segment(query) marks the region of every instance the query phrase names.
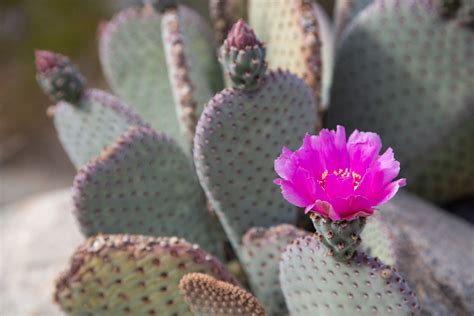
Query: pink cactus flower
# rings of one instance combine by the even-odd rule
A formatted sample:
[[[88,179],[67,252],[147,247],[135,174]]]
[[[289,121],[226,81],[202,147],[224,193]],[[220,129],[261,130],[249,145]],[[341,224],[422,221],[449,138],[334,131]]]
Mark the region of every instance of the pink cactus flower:
[[[275,171],[280,177],[273,182],[281,187],[283,197],[289,202],[299,207],[304,207],[306,212],[314,212],[334,221],[345,220],[351,220],[358,217],[364,217],[372,215],[376,206],[386,202],[394,196],[400,187],[406,184],[405,178],[394,181],[400,170],[400,163],[394,159],[393,149],[389,148],[380,156],[380,152],[382,145],[380,137],[375,133],[354,131],[347,141],[344,127],[338,125],[336,131],[324,129],[317,135],[306,135],[302,146],[294,152],[285,147],[280,155],[275,161]]]

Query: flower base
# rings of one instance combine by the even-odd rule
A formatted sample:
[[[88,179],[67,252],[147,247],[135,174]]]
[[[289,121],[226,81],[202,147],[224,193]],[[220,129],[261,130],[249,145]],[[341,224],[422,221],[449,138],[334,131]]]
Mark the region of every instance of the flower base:
[[[334,221],[328,218],[325,218],[315,213],[311,213],[310,217],[316,230],[316,234],[321,243],[328,249],[327,255],[332,256],[338,261],[346,261],[350,259],[361,242],[360,235],[366,223],[366,217],[359,217],[350,221],[344,220],[338,221]]]

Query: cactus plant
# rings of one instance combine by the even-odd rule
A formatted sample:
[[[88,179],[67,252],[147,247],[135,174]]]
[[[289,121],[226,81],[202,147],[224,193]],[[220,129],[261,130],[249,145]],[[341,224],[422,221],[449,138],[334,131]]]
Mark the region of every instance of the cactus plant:
[[[197,125],[194,149],[194,158],[199,178],[213,207],[219,216],[234,247],[238,251],[242,237],[247,230],[255,226],[265,227],[285,222],[293,222],[296,214],[294,208],[283,203],[277,203],[279,194],[276,189],[267,185],[274,175],[273,169],[266,162],[277,154],[284,143],[294,144],[300,135],[313,128],[315,122],[314,107],[314,99],[311,92],[301,79],[287,72],[277,71],[265,72],[265,49],[248,27],[238,22],[230,32],[221,49],[224,68],[228,71],[234,88],[227,89],[213,97],[206,107]],[[233,31],[240,31],[243,35],[238,37]]]
[[[407,1],[375,0],[356,15],[340,36],[333,82],[334,39],[331,24],[319,6],[308,0],[248,0],[210,1],[216,39],[205,19],[189,8],[168,0],[154,0],[120,13],[99,28],[100,58],[109,84],[118,97],[85,88],[85,80],[66,57],[44,52],[37,53],[38,82],[57,104],[51,112],[61,140],[78,170],[73,189],[74,211],[82,232],[90,239],[74,253],[70,267],[57,283],[55,299],[69,315],[116,313],[175,315],[290,315],[377,313],[409,314],[426,313],[449,315],[450,310],[467,314],[474,312],[474,307],[467,299],[474,283],[466,273],[474,259],[465,254],[466,242],[448,233],[450,227],[469,237],[473,228],[439,215],[437,210],[416,200],[394,200],[385,205],[405,183],[404,179],[394,180],[401,168],[391,148],[381,154],[382,144],[378,134],[355,131],[347,141],[342,125],[334,131],[324,129],[317,135],[306,135],[302,147],[295,149],[304,135],[320,128],[326,107],[331,125],[346,117],[348,126],[371,130],[379,124],[394,124],[380,118],[366,127],[362,119],[351,125],[361,107],[357,99],[349,100],[349,79],[365,72],[340,74],[381,51],[374,50],[355,57],[351,65],[347,60],[363,31],[392,25],[378,22],[380,17],[423,16],[423,21],[410,21],[399,28],[407,38],[406,24],[450,25],[446,34],[460,28],[454,38],[470,39],[468,4],[439,19],[439,7],[430,6],[433,0]],[[311,213],[316,235],[295,226],[297,213]],[[224,266],[239,270],[243,286],[239,285]],[[228,238],[236,256],[222,253],[222,245]],[[464,66],[471,51],[465,47],[466,54],[457,57]],[[462,271],[452,271],[451,258],[459,262]],[[243,20],[235,21],[247,15],[259,38]],[[438,227],[443,236],[433,236],[428,227]],[[214,95],[223,85],[222,70],[228,87]],[[428,185],[450,185],[442,176],[439,182]],[[384,134],[388,146],[398,143]],[[407,13],[407,2],[416,9]],[[394,150],[403,158],[404,148]],[[221,70],[214,52],[219,51]],[[456,136],[470,131],[464,127]],[[447,220],[446,226],[433,222]],[[464,163],[468,154],[455,163]],[[404,173],[412,180],[412,170]],[[410,84],[398,81],[396,87]],[[215,42],[223,44],[217,51]]]
[[[216,259],[197,247],[181,239],[175,238],[158,238],[136,235],[98,235],[87,240],[76,251],[71,260],[71,268],[62,274],[56,285],[55,299],[60,305],[63,310],[74,315],[89,315],[106,314],[113,315],[129,313],[133,315],[191,315],[184,301],[179,294],[178,283],[181,277],[189,273],[198,271],[207,273],[227,282],[235,283],[234,277]]]
[[[414,315],[419,313],[419,306],[416,298],[404,279],[392,268],[383,264],[378,260],[359,252],[346,263],[341,263],[324,257],[325,249],[315,236],[307,236],[295,240],[283,253],[280,268],[280,278],[283,290],[291,315],[308,315],[312,313],[327,315],[353,315],[357,313],[366,314],[385,314]]]
[[[125,232],[129,233],[156,236],[179,236],[197,243],[213,254],[221,258],[223,249],[215,230],[207,209],[206,201],[190,162],[183,150],[173,140],[146,127],[132,127],[111,146],[97,158],[91,161],[79,170],[74,182],[74,199],[76,216],[85,235],[92,236],[98,233],[112,234]],[[183,218],[187,219],[188,226],[179,225]]]

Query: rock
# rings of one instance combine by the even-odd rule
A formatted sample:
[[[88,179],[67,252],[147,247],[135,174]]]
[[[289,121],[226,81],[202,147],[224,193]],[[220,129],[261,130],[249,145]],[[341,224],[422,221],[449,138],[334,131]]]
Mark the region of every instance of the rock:
[[[2,297],[0,301],[0,309],[3,316],[14,315],[64,315],[52,301],[54,280],[61,271],[67,268],[69,258],[83,239],[79,231],[72,213],[72,202],[69,190],[61,190],[35,197],[7,206],[0,210],[1,253],[0,268],[0,291]]]
[[[389,224],[399,244],[399,259],[396,266],[407,280],[411,288],[416,291],[421,306],[423,315],[474,315],[474,226],[468,222],[441,209],[411,194],[400,192],[392,201],[382,206],[380,212]]]

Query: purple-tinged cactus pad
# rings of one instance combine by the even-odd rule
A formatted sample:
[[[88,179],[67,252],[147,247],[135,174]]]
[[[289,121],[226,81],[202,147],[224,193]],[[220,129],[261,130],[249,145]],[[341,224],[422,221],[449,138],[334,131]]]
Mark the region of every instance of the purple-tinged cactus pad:
[[[205,108],[197,126],[194,148],[194,155],[198,176],[212,205],[219,217],[234,247],[238,250],[243,234],[253,227],[267,227],[283,223],[291,223],[295,221],[296,215],[294,207],[285,202],[281,197],[278,186],[271,184],[276,175],[273,169],[273,160],[278,156],[284,144],[294,149],[299,143],[301,136],[313,129],[316,119],[314,108],[314,98],[310,89],[302,80],[287,72],[276,71],[268,73],[259,89],[250,93],[227,89],[216,95]]]
[[[161,28],[167,66],[179,124],[183,135],[187,138],[187,142],[191,144],[194,136],[196,124],[204,106],[217,90],[222,89],[222,77],[217,59],[212,32],[206,22],[195,12],[184,6],[180,6],[176,9],[170,10],[162,15]]]
[[[291,315],[333,315],[337,316],[370,315],[418,315],[420,307],[415,296],[404,279],[396,270],[361,252],[356,252],[355,256],[347,263],[336,262],[332,257],[325,257],[326,250],[315,236],[307,236],[295,240],[284,252],[280,264],[280,279],[284,295]]]
[[[179,281],[183,276],[193,272],[200,272],[209,274],[219,280],[235,284],[234,278],[220,262],[197,246],[175,237],[152,237],[136,235],[98,235],[87,240],[75,252],[72,257],[69,269],[62,274],[56,283],[55,300],[68,315],[184,315],[189,316],[193,315],[179,292]]]
[[[228,282],[220,281],[209,275],[201,273],[191,273],[184,276],[181,280],[179,285],[182,295],[195,316],[221,316],[225,315],[254,316],[263,316],[267,315],[259,302],[252,294],[237,286]]]
[[[401,175],[408,179],[408,188],[420,195],[437,202],[446,202],[474,194],[474,89],[474,30],[459,25],[458,21],[445,19],[439,16],[434,0],[377,0],[361,12],[348,28],[339,44],[334,76],[328,119],[329,126],[344,125],[349,129],[370,130],[378,133],[387,145],[392,146],[401,164]]]
[[[262,228],[253,228],[248,231],[242,239],[242,245],[241,249],[243,266],[247,274],[250,285],[257,298],[261,301],[268,315],[283,315],[288,313],[282,291],[279,279],[279,263],[281,259],[281,254],[292,240],[310,234],[289,224],[282,224],[268,229]]]
[[[118,233],[140,234],[155,236],[178,236],[200,245],[215,255],[221,257],[222,249],[207,210],[205,197],[194,171],[189,158],[175,142],[165,136],[145,127],[131,127],[129,131],[119,138],[115,144],[103,152],[100,157],[80,169],[74,181],[74,190],[75,214],[85,235],[89,236],[99,233],[113,234]]]
[[[50,112],[54,117],[54,124],[58,133],[59,138],[67,154],[75,166],[79,168],[100,154],[103,149],[113,144],[116,139],[132,125],[143,125],[142,120],[135,114],[131,112],[127,106],[118,99],[111,95],[99,90],[90,89],[85,91],[79,101],[73,104],[63,101],[54,106]]]

